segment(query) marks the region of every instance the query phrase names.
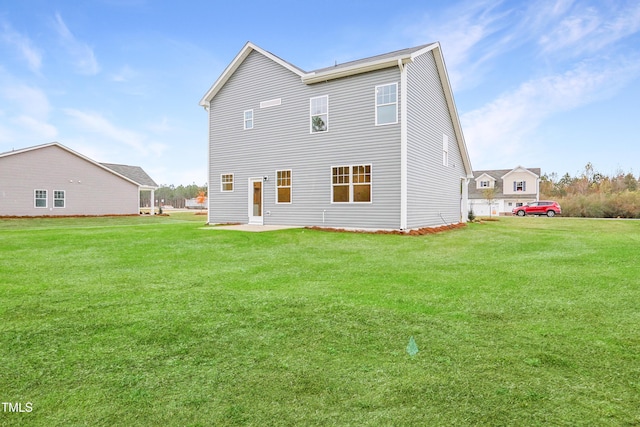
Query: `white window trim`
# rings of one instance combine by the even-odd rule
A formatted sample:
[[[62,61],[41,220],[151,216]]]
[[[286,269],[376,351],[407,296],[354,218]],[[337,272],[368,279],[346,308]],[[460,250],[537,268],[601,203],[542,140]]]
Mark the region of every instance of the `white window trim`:
[[[220,174],[220,190],[221,192],[230,193],[235,191],[235,178],[233,173],[224,173]],[[224,182],[223,179],[224,176],[231,176],[231,180],[232,188],[231,190],[225,190],[223,184],[228,183],[229,182]]]
[[[389,83],[375,86],[374,94],[375,116],[375,126],[383,126],[397,124],[398,122],[398,83],[397,82],[393,83]],[[391,103],[382,104],[378,104],[378,99],[377,94],[379,88],[393,85],[396,89],[396,98],[395,102]],[[378,123],[378,107],[385,106],[389,105],[395,105],[396,114],[395,115],[395,121],[386,123]]]
[[[61,209],[66,208],[66,191],[64,190],[54,190],[53,193],[53,208],[56,209]],[[63,206],[56,206],[56,200],[62,200],[63,202]],[[61,199],[57,198],[56,197],[56,193],[60,193],[61,192],[63,196]]]
[[[275,199],[275,203],[278,204],[292,204],[293,198],[293,193],[292,189],[293,185],[293,176],[292,169],[277,169],[274,174],[276,183]],[[284,171],[288,171],[290,175],[289,174],[290,180],[290,184],[288,187],[290,190],[290,201],[288,202],[280,202],[278,199],[278,190],[280,187],[285,188],[287,188],[287,186],[278,186],[278,172],[286,172]]]
[[[309,132],[312,134],[321,134],[325,133],[329,131],[329,102],[328,95],[321,95],[323,96],[318,96],[310,98],[309,103]],[[312,114],[312,103],[314,99],[326,98],[326,113],[320,115],[326,115],[326,120],[325,125],[326,129],[321,131],[313,131],[313,117],[318,115]]]
[[[330,169],[330,183],[331,187],[330,196],[330,203],[337,205],[364,205],[373,203],[373,168],[372,163],[361,163],[357,164],[347,165],[346,164],[331,166]],[[366,202],[357,202],[353,200],[354,198],[353,188],[354,184],[353,179],[353,168],[358,166],[370,166],[370,171],[371,179],[369,183],[370,189],[370,201]],[[349,167],[349,202],[333,202],[334,198],[333,191],[334,193],[333,174],[333,168],[338,167]]]
[[[243,113],[243,129],[246,130],[250,130],[254,128],[254,113],[253,109],[248,109],[250,110],[245,110]],[[251,118],[247,120],[247,113],[251,113]],[[249,128],[247,125],[248,120],[249,121],[251,122],[251,126]]]
[[[43,209],[48,208],[48,191],[44,189],[35,189],[34,192],[34,208]],[[36,200],[40,200],[42,198],[37,198],[36,195],[38,191],[40,191],[44,192],[44,194],[45,206],[37,206],[37,204]]]

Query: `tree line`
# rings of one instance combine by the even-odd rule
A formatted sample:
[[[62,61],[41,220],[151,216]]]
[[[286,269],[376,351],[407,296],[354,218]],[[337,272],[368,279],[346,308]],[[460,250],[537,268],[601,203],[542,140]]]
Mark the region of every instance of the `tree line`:
[[[591,163],[587,163],[583,171],[572,177],[567,173],[561,177],[554,173],[542,175],[540,183],[540,199],[552,199],[561,204],[563,216],[583,217],[626,218],[640,218],[640,194],[638,180],[633,174],[619,171],[610,176],[598,172]]]
[[[207,184],[201,186],[194,183],[186,186],[181,185],[177,186],[171,185],[162,185],[154,191],[155,206],[171,206],[175,208],[185,208],[185,201],[189,199],[194,199],[203,194],[207,195]],[[150,206],[150,192],[141,192],[140,199],[141,207],[146,207]]]

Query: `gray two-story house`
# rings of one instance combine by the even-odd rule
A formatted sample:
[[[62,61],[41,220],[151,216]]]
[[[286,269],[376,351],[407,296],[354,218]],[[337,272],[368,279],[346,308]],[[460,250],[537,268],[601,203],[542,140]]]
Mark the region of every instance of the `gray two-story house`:
[[[241,223],[405,230],[464,222],[467,216],[467,182],[472,176],[471,166],[439,42],[429,44],[307,72],[248,42],[199,102],[209,113],[209,223]]]

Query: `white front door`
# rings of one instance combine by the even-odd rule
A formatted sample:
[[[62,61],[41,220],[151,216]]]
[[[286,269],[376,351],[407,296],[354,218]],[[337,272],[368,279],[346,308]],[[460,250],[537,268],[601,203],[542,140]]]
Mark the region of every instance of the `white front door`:
[[[263,225],[263,178],[249,178],[249,193],[248,197],[249,205],[249,224],[256,224]]]

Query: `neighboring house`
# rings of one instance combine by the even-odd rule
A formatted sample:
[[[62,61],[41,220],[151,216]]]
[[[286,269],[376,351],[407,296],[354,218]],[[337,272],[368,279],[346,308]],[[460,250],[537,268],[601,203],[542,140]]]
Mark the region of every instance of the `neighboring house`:
[[[209,111],[209,223],[246,223],[405,230],[463,222],[467,219],[467,182],[472,176],[472,170],[439,43],[429,44],[307,72],[248,42],[199,103]]]
[[[157,185],[140,167],[114,164],[98,163],[58,143],[55,142],[0,154],[0,216],[50,216],[139,214],[140,191],[151,191],[151,200]]]
[[[469,182],[469,209],[473,211],[476,216],[488,216],[504,214],[511,214],[513,208],[539,199],[540,168],[526,168],[519,166],[513,169],[473,171],[474,179]],[[490,207],[486,190],[493,194],[493,199]]]

